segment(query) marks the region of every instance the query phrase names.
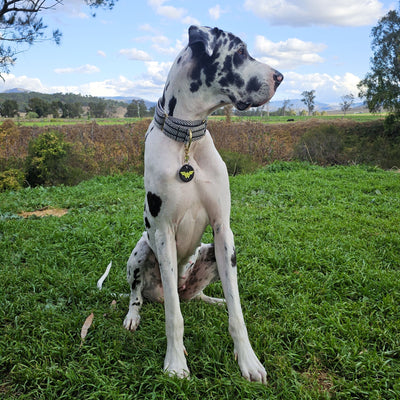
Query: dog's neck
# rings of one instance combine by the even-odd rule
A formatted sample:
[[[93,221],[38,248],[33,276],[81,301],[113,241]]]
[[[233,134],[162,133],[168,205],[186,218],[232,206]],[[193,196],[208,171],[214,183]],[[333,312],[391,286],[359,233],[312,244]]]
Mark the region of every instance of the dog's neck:
[[[181,142],[189,143],[193,140],[199,140],[205,135],[207,127],[207,119],[201,120],[184,120],[169,115],[164,108],[162,99],[160,99],[156,107],[153,120],[155,125],[166,135],[176,141]]]

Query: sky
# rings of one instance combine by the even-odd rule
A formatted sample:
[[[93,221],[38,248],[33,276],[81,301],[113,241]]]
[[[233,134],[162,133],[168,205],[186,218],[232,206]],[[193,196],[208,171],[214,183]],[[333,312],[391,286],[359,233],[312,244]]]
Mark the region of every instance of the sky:
[[[315,90],[315,101],[331,104],[341,103],[341,96],[353,94],[359,102],[357,85],[370,69],[371,46],[371,30],[389,10],[399,8],[399,1],[381,0],[234,0],[227,1],[145,0],[140,1],[118,0],[112,10],[98,10],[95,17],[82,0],[64,0],[64,4],[42,15],[50,31],[59,28],[63,35],[60,46],[51,41],[44,41],[22,48],[8,74],[2,74],[4,81],[0,81],[0,92],[14,88],[18,88],[45,93],[61,92],[104,97],[117,96],[132,96],[155,101],[161,96],[170,66],[180,50],[187,45],[189,25],[202,25],[219,28],[233,33],[245,41],[251,56],[279,70],[285,77],[273,100],[299,99],[303,91]]]

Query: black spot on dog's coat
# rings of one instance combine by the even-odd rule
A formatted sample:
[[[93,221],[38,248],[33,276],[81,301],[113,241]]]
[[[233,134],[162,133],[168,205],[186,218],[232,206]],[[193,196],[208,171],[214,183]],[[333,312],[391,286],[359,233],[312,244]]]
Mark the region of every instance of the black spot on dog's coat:
[[[190,86],[190,91],[193,93],[198,91],[202,83],[200,82],[202,81],[198,81],[196,82],[192,82]]]
[[[246,86],[246,91],[249,92],[256,92],[260,89],[261,85],[261,83],[257,77],[252,77],[248,82]]]
[[[139,278],[140,276],[140,269],[138,268],[137,267],[134,271],[134,280],[131,285],[132,292],[133,291],[136,289],[136,288],[141,282]]]
[[[168,105],[169,113],[168,111],[169,116],[173,116],[175,107],[177,103],[177,98],[176,100],[175,96],[172,96],[172,97],[169,102]]]
[[[204,260],[208,262],[216,262],[215,252],[215,248],[213,243],[207,250],[207,254],[205,255]]]
[[[234,85],[239,88],[243,87],[245,82],[244,81],[240,75],[240,74],[236,73],[233,71],[233,67],[232,56],[229,55],[225,58],[222,70],[223,75],[219,81],[220,85],[224,87],[226,87],[230,85]]]
[[[147,203],[149,207],[149,210],[152,216],[156,218],[159,213],[161,208],[162,202],[161,198],[155,194],[151,193],[153,192],[148,192],[147,195]]]
[[[145,226],[148,230],[149,228],[150,230],[151,226],[147,218],[147,217],[144,218]]]
[[[233,252],[231,258],[231,264],[234,269],[237,265],[236,251],[234,247],[233,250]]]

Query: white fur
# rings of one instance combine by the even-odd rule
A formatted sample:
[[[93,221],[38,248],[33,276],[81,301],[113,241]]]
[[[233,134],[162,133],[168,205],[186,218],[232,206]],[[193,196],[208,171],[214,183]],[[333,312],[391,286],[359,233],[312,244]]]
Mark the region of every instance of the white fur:
[[[180,297],[184,290],[190,289],[190,276],[196,272],[210,278],[206,285],[218,275],[221,281],[229,314],[229,330],[234,343],[234,353],[237,358],[243,376],[248,380],[266,383],[266,372],[250,345],[239,298],[234,240],[230,225],[230,195],[228,174],[225,164],[216,149],[208,130],[203,138],[190,144],[189,161],[195,172],[194,179],[186,184],[178,179],[177,173],[184,161],[185,147],[183,143],[175,141],[168,137],[152,122],[146,135],[145,154],[145,190],[157,195],[162,201],[158,216],[152,216],[147,201],[145,215],[150,226],[136,246],[128,262],[128,280],[132,287],[130,307],[124,322],[126,329],[135,330],[140,322],[139,311],[144,298],[157,301],[164,301],[167,347],[164,369],[174,375],[186,378],[189,374],[183,340],[184,326],[180,306]],[[195,94],[189,90],[190,72],[194,66],[191,47],[186,47],[180,54],[171,69],[164,94],[166,110],[168,114],[168,100],[174,96],[177,100],[174,117],[189,120],[204,119],[214,108],[231,102],[226,93],[215,84],[210,87],[203,84]],[[260,91],[252,94],[255,104],[266,102],[274,93],[273,74],[278,72],[263,64],[251,59],[235,72],[247,77],[255,76],[263,82]],[[210,255],[214,254],[214,246],[201,244],[201,238],[207,225],[211,225],[214,233],[215,260]],[[203,299],[211,303],[220,303],[219,299],[205,297],[200,286],[196,292],[190,294],[191,298]],[[243,88],[230,88],[237,98],[243,95]],[[221,48],[220,63],[222,64],[228,53],[227,49]],[[198,28],[212,38],[211,28]],[[209,42],[205,47],[210,55]]]

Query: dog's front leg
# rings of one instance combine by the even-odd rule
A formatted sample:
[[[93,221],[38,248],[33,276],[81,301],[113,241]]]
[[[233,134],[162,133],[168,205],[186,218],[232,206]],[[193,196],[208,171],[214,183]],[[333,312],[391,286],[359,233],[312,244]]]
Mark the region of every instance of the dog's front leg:
[[[164,365],[164,370],[170,374],[183,378],[189,376],[189,370],[187,366],[183,341],[184,324],[181,312],[178,291],[178,270],[177,263],[176,244],[174,236],[169,227],[163,230],[157,230],[155,234],[155,239],[161,276],[164,292],[165,319],[167,343],[167,350]]]
[[[233,234],[228,224],[217,224],[214,228],[215,254],[217,259],[218,269],[224,292],[229,314],[229,330],[234,342],[234,352],[239,364],[242,374],[247,380],[259,382],[266,384],[266,371],[258,359],[253,350],[249,341],[241,307],[240,302],[237,278],[236,251],[235,253]]]

